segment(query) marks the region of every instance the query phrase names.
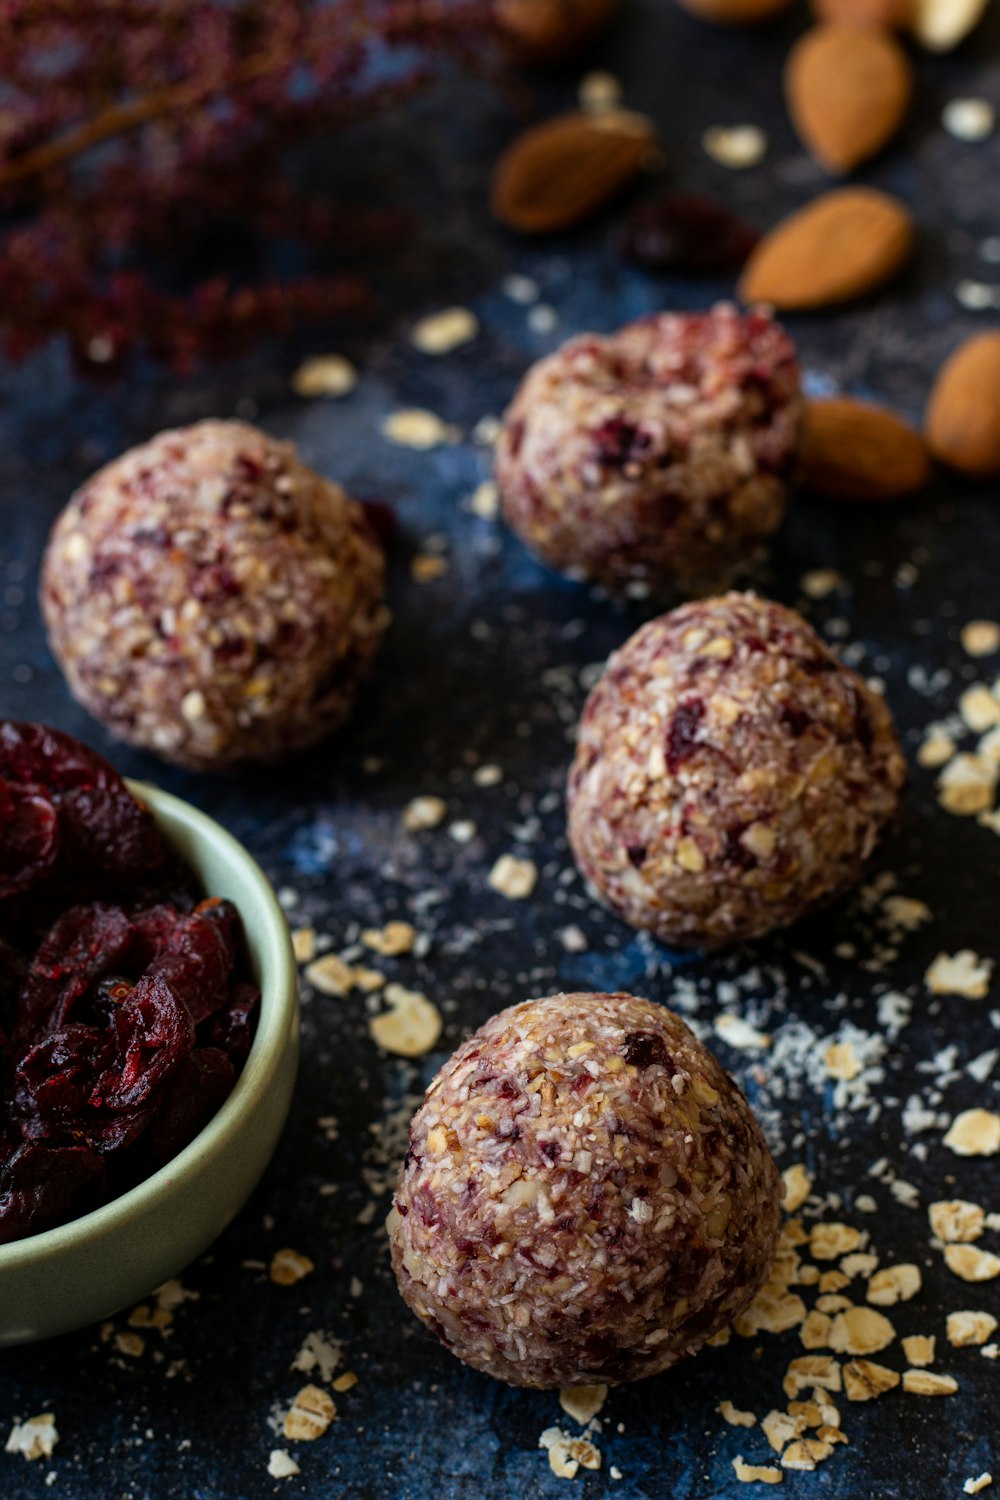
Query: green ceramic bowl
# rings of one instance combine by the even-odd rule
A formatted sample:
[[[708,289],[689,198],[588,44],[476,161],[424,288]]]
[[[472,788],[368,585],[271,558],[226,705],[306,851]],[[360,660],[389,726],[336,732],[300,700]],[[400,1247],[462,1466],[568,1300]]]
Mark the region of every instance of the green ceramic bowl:
[[[184,1268],[216,1238],[243,1205],[271,1158],[289,1109],[298,1061],[299,1023],[296,970],[287,923],[264,874],[238,842],[215,822],[183,801],[138,782],[132,788],[152,810],[167,840],[194,870],[206,892],[231,899],[242,916],[252,969],[262,993],[260,1018],[250,1055],[231,1096],[198,1137],[169,1163],[122,1197],[68,1224],[0,1248],[0,1347],[65,1333],[108,1316],[138,1300]]]

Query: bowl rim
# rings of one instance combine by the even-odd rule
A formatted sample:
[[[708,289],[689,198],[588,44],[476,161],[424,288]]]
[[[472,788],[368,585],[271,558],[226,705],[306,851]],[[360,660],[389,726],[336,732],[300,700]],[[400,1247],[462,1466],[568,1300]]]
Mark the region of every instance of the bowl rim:
[[[197,1136],[174,1157],[144,1180],[109,1202],[69,1222],[0,1246],[0,1273],[55,1256],[69,1249],[95,1243],[122,1221],[153,1207],[166,1188],[180,1188],[208,1154],[212,1156],[240,1133],[248,1109],[277,1067],[298,1009],[298,976],[287,919],[263,870],[239,841],[214,819],[186,801],[151,784],[126,778],[130,791],[147,804],[159,824],[162,814],[200,840],[213,842],[227,861],[241,866],[260,897],[265,920],[260,935],[260,949],[268,954],[274,972],[268,975],[268,1003],[262,1002],[251,1051],[230,1096]]]

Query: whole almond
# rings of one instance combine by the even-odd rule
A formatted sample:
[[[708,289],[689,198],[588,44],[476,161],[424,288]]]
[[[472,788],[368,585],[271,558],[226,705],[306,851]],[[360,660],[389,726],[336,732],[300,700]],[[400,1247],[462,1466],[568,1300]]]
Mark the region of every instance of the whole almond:
[[[1000,474],[1000,331],[976,335],[959,347],[946,362],[937,376],[925,414],[924,433],[931,452],[943,462],[969,475],[985,477]]]
[[[781,222],[762,239],[748,261],[739,284],[739,294],[745,302],[767,302],[780,311],[823,308],[863,296],[897,275],[911,254],[915,238],[915,224],[908,210],[894,197],[869,187],[839,188],[822,195]]]
[[[988,0],[916,0],[912,27],[913,33],[919,43],[929,51],[940,53],[951,51],[977,26],[987,8]]]
[[[493,0],[493,11],[509,50],[517,61],[540,66],[560,63],[575,55],[596,39],[609,23],[618,7],[619,0]]]
[[[521,134],[508,148],[495,169],[491,193],[491,212],[500,222],[525,234],[542,234],[569,228],[588,219],[628,185],[653,155],[657,137],[650,121],[644,116],[626,111],[612,111],[598,114],[575,112],[556,117]]]
[[[846,398],[833,398],[807,402],[800,446],[800,479],[805,488],[832,498],[859,503],[889,501],[912,493],[925,485],[931,472],[928,455],[921,436],[891,409]]]
[[[812,9],[817,19],[857,26],[872,26],[898,31],[908,31],[913,23],[916,0],[812,0]]]
[[[912,96],[912,70],[907,56],[893,36],[881,30],[838,23],[821,23],[805,34],[790,51],[785,67],[785,92],[791,119],[802,141],[830,172],[845,174],[881,150],[895,134],[905,118]]]
[[[684,8],[701,19],[724,25],[752,25],[768,20],[786,8],[791,0],[679,0]]]

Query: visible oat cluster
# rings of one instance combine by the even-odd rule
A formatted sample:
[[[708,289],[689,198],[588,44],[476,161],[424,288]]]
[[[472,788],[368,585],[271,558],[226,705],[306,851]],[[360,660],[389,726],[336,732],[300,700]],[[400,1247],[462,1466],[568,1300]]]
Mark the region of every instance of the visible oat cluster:
[[[209,421],[163,433],[106,466],[74,496],[53,529],[43,566],[42,606],[53,650],[80,702],[120,737],[188,767],[217,768],[250,761],[268,761],[322,739],[347,718],[388,619],[383,603],[384,556],[360,506],[338,486],[303,465],[292,448],[241,422]]]
[[[752,938],[789,923],[856,882],[897,809],[907,771],[888,708],[857,674],[843,666],[803,619],[786,608],[748,595],[732,594],[683,606],[645,625],[615,655],[586,703],[568,787],[569,835],[578,866],[606,903],[631,924],[675,945],[708,948]]]
[[[412,1309],[462,1360],[515,1385],[554,1387],[634,1380],[664,1370],[695,1350],[743,1309],[767,1274],[779,1229],[780,1181],[759,1128],[743,1096],[719,1064],[676,1015],[643,999],[621,994],[569,994],[528,1001],[494,1016],[462,1046],[436,1078],[411,1124],[410,1143],[388,1224],[399,1288]]]
[[[706,314],[656,314],[630,324],[612,335],[580,335],[531,368],[511,404],[496,449],[496,476],[507,521],[552,568],[626,592],[701,591],[724,584],[778,526],[784,512],[801,411],[797,366],[791,341],[767,313],[721,305]]]

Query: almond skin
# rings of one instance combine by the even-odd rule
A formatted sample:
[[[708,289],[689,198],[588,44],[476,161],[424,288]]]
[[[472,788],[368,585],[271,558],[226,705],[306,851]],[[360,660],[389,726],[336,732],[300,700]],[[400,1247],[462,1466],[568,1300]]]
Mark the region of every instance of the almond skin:
[[[509,51],[516,61],[533,66],[546,66],[559,64],[574,56],[594,41],[608,25],[618,8],[619,0],[493,0],[493,12]]]
[[[904,32],[912,27],[915,11],[915,0],[812,0],[812,9],[818,20],[865,27],[875,27]]]
[[[739,296],[748,303],[761,301],[785,311],[823,308],[862,297],[898,274],[910,255],[915,241],[915,224],[908,210],[894,197],[872,188],[839,188],[822,195],[781,222],[763,238],[748,261],[739,285]]]
[[[987,477],[1000,474],[1000,331],[975,336],[960,346],[941,368],[934,385],[925,415],[924,432],[930,451],[944,463],[970,476]]]
[[[800,448],[800,479],[805,488],[830,498],[859,503],[891,501],[921,489],[930,477],[930,463],[922,437],[895,413],[884,407],[847,398],[834,398],[807,402]]]
[[[647,117],[624,110],[599,114],[567,113],[534,127],[518,136],[501,158],[494,173],[491,194],[491,210],[496,220],[524,234],[543,234],[567,229],[588,219],[628,185],[652,157],[657,142],[653,126]]]
[[[831,173],[846,174],[881,150],[896,133],[906,116],[912,98],[912,70],[907,56],[895,38],[880,29],[822,22],[804,35],[791,50],[785,67],[785,91],[789,112],[798,135],[816,157]]]
[[[701,19],[723,25],[754,25],[768,20],[782,11],[790,4],[790,0],[680,0],[681,6]]]

